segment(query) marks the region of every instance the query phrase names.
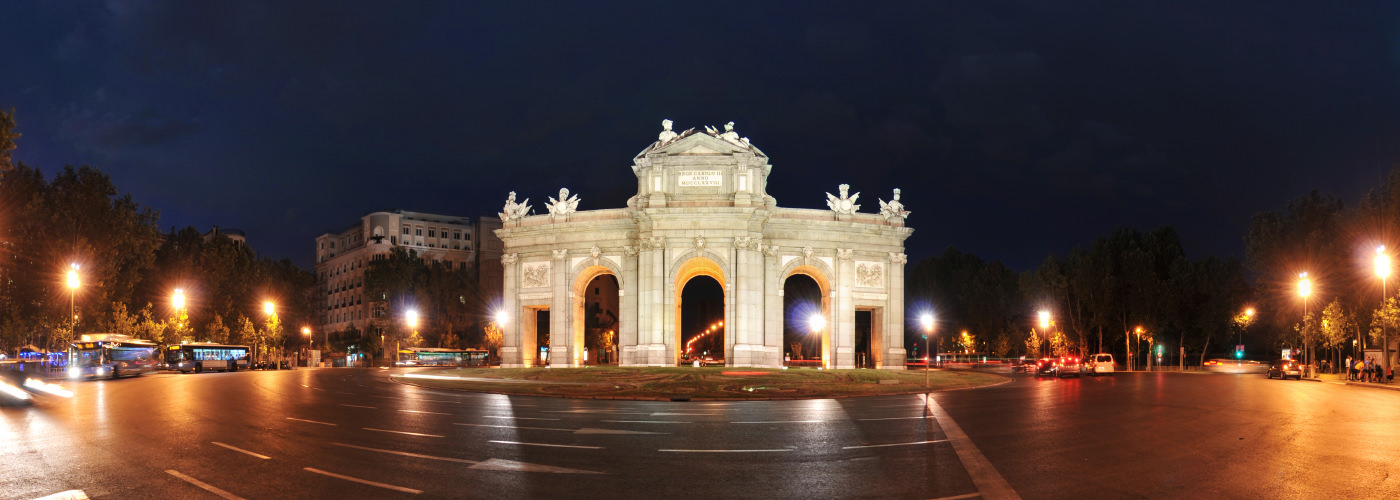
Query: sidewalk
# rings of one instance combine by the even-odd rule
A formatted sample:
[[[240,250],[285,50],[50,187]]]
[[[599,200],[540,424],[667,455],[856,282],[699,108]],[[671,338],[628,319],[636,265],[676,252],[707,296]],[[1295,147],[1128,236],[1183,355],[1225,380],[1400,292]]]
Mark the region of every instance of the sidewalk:
[[[1392,383],[1378,383],[1354,381],[1348,381],[1343,374],[1322,374],[1315,378],[1304,378],[1303,380],[1313,381],[1341,385],[1365,387],[1400,391],[1400,384]]]

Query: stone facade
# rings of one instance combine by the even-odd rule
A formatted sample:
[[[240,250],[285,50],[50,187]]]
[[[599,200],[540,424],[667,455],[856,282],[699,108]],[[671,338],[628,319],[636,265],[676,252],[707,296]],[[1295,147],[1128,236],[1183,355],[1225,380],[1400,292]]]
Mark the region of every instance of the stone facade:
[[[702,275],[715,279],[724,291],[725,365],[740,367],[778,367],[783,365],[783,284],[796,273],[809,276],[820,286],[826,327],[822,332],[822,360],[830,368],[855,368],[855,317],[858,310],[871,311],[871,355],[877,368],[904,369],[904,242],[912,232],[903,218],[861,212],[843,184],[840,197],[827,194],[830,210],[782,208],[765,191],[771,167],[765,154],[733,131],[732,122],[722,133],[710,126],[704,131],[671,132],[668,120],[660,138],[632,160],[638,193],[622,208],[523,216],[511,196],[501,217],[504,226],[495,232],[503,242],[503,308],[508,316],[501,356],[505,367],[539,366],[535,319],[541,310],[549,310],[551,366],[577,366],[583,363],[583,312],[588,283],[599,275],[610,274],[618,280],[618,341],[622,366],[674,366],[681,356],[680,315],[681,291],[689,280]],[[813,188],[814,201],[826,190]]]
[[[395,247],[402,247],[412,251],[427,262],[442,262],[457,269],[477,269],[479,284],[488,297],[498,297],[502,275],[500,257],[503,246],[493,231],[501,227],[500,221],[491,217],[472,218],[396,210],[388,212],[376,212],[363,216],[358,223],[340,232],[321,234],[316,240],[317,301],[324,306],[319,329],[326,332],[340,332],[353,327],[363,331],[383,332],[376,322],[386,320],[388,315],[383,303],[374,301],[364,296],[364,275],[371,261],[389,253]]]

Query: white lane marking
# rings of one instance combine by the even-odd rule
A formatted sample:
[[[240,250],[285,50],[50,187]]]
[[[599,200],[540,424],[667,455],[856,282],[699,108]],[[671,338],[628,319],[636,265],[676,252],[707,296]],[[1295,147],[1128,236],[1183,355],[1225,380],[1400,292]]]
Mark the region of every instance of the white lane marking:
[[[866,407],[871,409],[880,408],[910,408],[921,407],[925,406],[921,403],[917,404],[908,404],[886,405],[877,405]]]
[[[409,435],[427,437],[442,438],[446,436],[440,435],[401,431],[391,430],[366,427],[362,430],[381,432]]]
[[[574,432],[574,434],[589,434],[612,435],[649,435],[668,434],[664,433],[643,431],[637,431],[613,429],[589,428],[581,428]]]
[[[331,477],[391,490],[415,494],[421,494],[422,490],[415,489],[387,484],[353,477],[329,472],[305,466],[304,470],[315,473]]]
[[[603,447],[595,446],[567,445],[540,443],[534,443],[498,440],[489,440],[490,443],[509,444],[527,446],[555,447],[560,448],[592,449],[603,449]]]
[[[310,388],[310,386],[305,384],[299,384],[303,387]]]
[[[872,448],[900,446],[905,446],[926,444],[947,442],[949,440],[943,439],[945,440],[932,440],[915,442],[901,443],[895,443],[874,445],[848,446],[842,447],[843,450],[853,449]]]
[[[791,452],[795,449],[736,449],[732,450],[712,449],[660,449],[657,451],[664,452],[689,453],[750,453],[773,452]]]
[[[494,458],[492,458],[467,468],[482,470],[510,471],[527,472],[570,473],[577,474],[604,474],[601,472],[544,465]]]
[[[715,416],[719,414],[715,413],[684,413],[662,412],[658,412],[654,413],[651,413],[650,416]]]
[[[938,425],[943,429],[963,465],[983,498],[987,500],[1021,500],[1019,495],[990,463],[960,427],[929,395],[925,395],[928,410],[937,420]]]
[[[795,420],[791,421],[741,421],[729,422],[732,424],[775,424],[798,423],[822,423],[822,420]]]
[[[483,418],[498,418],[502,419],[523,420],[530,420],[553,421],[557,421],[561,419],[556,418],[549,418],[527,417],[501,416],[486,416]]]
[[[547,428],[535,427],[515,426],[505,425],[483,424],[461,423],[453,423],[453,425],[466,426],[496,428],[518,429],[529,430],[561,431],[572,432],[576,431],[578,429],[564,428]]]
[[[943,497],[936,499],[931,500],[960,500],[972,498],[978,498],[982,496],[980,493],[972,493],[968,494],[960,495],[955,496]]]
[[[689,421],[669,421],[647,420],[605,420],[600,421],[611,423],[637,423],[660,424],[689,424]]]
[[[646,412],[626,412],[610,410],[586,410],[563,410],[543,411],[546,413],[593,413],[620,414],[632,414],[639,415],[646,414]]]
[[[341,403],[340,406],[359,408],[372,409],[377,409],[377,407],[360,405],[346,404]]]
[[[166,470],[167,473],[189,483],[219,496],[227,500],[244,500],[244,499],[226,491],[174,470]]]
[[[89,498],[83,490],[68,490],[43,497],[34,499],[35,500],[89,500]]]
[[[451,413],[437,412],[426,411],[412,410],[399,410],[397,411],[408,413],[424,414],[443,415],[452,415]]]
[[[870,418],[856,419],[859,421],[879,421],[896,420],[919,419],[927,419],[932,417],[926,416],[917,416],[913,417],[900,417],[878,418]]]
[[[265,460],[270,459],[270,457],[268,456],[256,453],[227,444],[219,442],[210,442],[213,444],[219,446]]]
[[[408,452],[380,449],[341,443],[331,443],[332,445],[367,451],[419,458],[453,462],[471,464],[477,464],[479,461],[446,457],[435,456]]]
[[[286,417],[286,420],[289,420],[317,424],[331,426],[336,426],[339,424],[318,421],[296,418],[290,417]]]

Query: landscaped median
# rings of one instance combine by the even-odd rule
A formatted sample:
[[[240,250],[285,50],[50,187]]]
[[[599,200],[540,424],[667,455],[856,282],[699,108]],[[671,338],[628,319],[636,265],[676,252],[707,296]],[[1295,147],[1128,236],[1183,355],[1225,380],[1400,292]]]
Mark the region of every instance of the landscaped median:
[[[644,368],[588,367],[555,369],[545,368],[503,369],[478,368],[424,369],[393,375],[395,381],[427,387],[493,393],[566,397],[653,400],[692,399],[780,399],[845,397],[888,394],[916,393],[925,391],[925,375],[923,371],[780,369],[731,368],[711,367]],[[973,388],[1004,383],[1008,378],[1002,375],[972,371],[933,370],[928,373],[928,388],[935,391]]]

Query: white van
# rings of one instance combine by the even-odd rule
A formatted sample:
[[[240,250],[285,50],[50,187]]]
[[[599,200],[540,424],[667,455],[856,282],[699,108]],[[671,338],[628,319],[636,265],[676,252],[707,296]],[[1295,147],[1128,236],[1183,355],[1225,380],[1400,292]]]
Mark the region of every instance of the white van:
[[[1090,375],[1099,375],[1103,374],[1112,375],[1115,369],[1114,362],[1112,354],[1104,353],[1090,355],[1085,357],[1082,365],[1085,372]]]

